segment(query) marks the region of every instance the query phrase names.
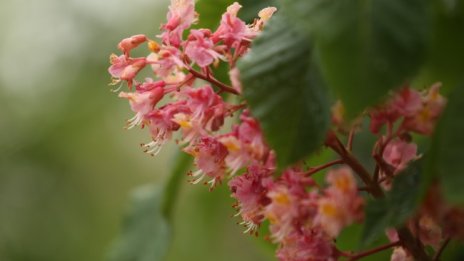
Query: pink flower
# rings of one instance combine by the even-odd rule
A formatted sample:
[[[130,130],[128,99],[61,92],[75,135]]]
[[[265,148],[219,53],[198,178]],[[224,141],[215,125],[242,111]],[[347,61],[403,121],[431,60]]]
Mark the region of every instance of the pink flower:
[[[270,222],[270,227],[271,235],[275,242],[281,242],[295,231],[295,222],[293,222],[299,218],[299,205],[301,202],[299,198],[294,195],[290,193],[289,189],[284,185],[276,185],[271,188],[267,194],[267,197],[271,199],[271,203],[267,205],[264,212],[266,217]]]
[[[180,127],[177,123],[173,121],[174,115],[180,112],[187,111],[189,110],[185,106],[185,102],[177,102],[168,104],[156,110],[151,111],[146,117],[148,121],[148,125],[152,137],[152,141],[148,143],[140,145],[145,149],[145,152],[149,154],[154,155],[158,154],[165,142],[172,137],[172,132],[177,131]]]
[[[171,0],[171,4],[167,15],[167,23],[161,27],[164,31],[161,35],[164,44],[173,46],[178,47],[181,45],[183,32],[191,26],[196,20],[196,15],[194,9],[195,4],[194,0]]]
[[[327,182],[329,183],[329,187],[325,190],[325,194],[318,200],[318,213],[315,222],[321,226],[330,237],[334,238],[339,234],[342,228],[362,219],[363,215],[363,201],[362,197],[358,195],[357,185],[350,168],[346,167],[331,170],[327,175]]]
[[[242,123],[233,127],[233,132],[221,136],[219,139],[229,150],[229,154],[226,159],[227,164],[233,174],[243,167],[256,163],[264,164],[266,162],[270,152],[268,147],[265,145],[259,125],[255,119],[250,117],[246,111],[241,114]]]
[[[229,75],[232,86],[232,87],[240,93],[242,92],[242,87],[240,79],[240,72],[238,68],[236,66],[229,71]]]
[[[442,83],[435,83],[429,90],[422,99],[423,105],[419,111],[415,114],[405,119],[403,125],[405,129],[416,132],[421,134],[428,135],[432,134],[437,120],[441,114],[446,104],[446,99],[438,93]]]
[[[438,118],[441,114],[447,102],[446,100],[439,92],[442,84],[440,82],[433,84],[428,91],[424,99],[424,101],[427,107],[429,107],[430,113],[433,119],[434,119]]]
[[[310,178],[306,177],[304,173],[296,169],[289,169],[283,172],[281,179],[269,185],[269,191],[266,196],[271,199],[271,203],[266,206],[264,212],[266,217],[270,222],[270,229],[272,238],[277,242],[285,242],[286,238],[292,235],[295,231],[299,231],[303,227],[309,226],[312,227],[314,217],[317,213],[317,201],[319,197],[315,191],[309,192],[307,190],[308,186],[312,186],[316,183]]]
[[[169,46],[163,46],[158,53],[152,53],[148,56],[146,60],[151,66],[154,73],[160,78],[168,82],[173,82],[168,80],[174,76],[184,75],[180,72],[185,66],[180,57],[181,53],[179,49],[175,47]],[[179,82],[183,80],[183,76],[177,80]]]
[[[221,182],[224,177],[225,173],[225,162],[224,160],[228,152],[224,145],[223,145],[214,138],[205,136],[200,138],[198,143],[194,143],[196,144],[192,147],[188,147],[185,151],[195,157],[195,161],[194,162],[199,170],[192,174],[193,178],[192,183],[196,184],[202,180],[206,175],[212,179],[206,183],[210,184],[210,189],[214,188],[217,184]]]
[[[385,232],[390,242],[395,242],[399,240],[399,237],[397,232],[396,229],[392,228],[387,228]]]
[[[164,94],[163,88],[159,87],[148,91],[142,92],[134,92],[130,93],[122,92],[118,95],[120,97],[128,99],[131,106],[132,111],[136,112],[136,114],[133,118],[128,121],[128,129],[130,129],[137,125],[141,124],[148,114],[153,110],[155,105],[161,100]]]
[[[384,161],[395,168],[395,174],[406,168],[409,162],[418,158],[417,151],[417,145],[413,143],[408,143],[400,139],[396,139],[390,142],[389,142],[385,149],[383,153],[383,157]]]
[[[227,8],[227,12],[222,15],[221,23],[218,28],[214,33],[212,37],[215,43],[221,41],[229,48],[238,48],[243,40],[246,39],[247,35],[248,29],[245,23],[239,18],[237,16],[238,11],[240,10],[242,6],[236,2]]]
[[[161,80],[157,81],[152,81],[154,80],[150,78],[146,78],[144,82],[136,85],[136,91],[139,92],[144,92],[151,91],[154,89],[159,88],[163,88],[167,85],[166,84],[165,82]],[[165,92],[166,94],[166,89]]]
[[[212,131],[216,131],[223,125],[227,110],[227,106],[219,95],[215,93],[211,86],[207,85],[199,88],[184,87],[178,95],[178,100],[185,100],[185,106],[190,109],[187,114],[185,112],[175,115],[175,121],[183,128],[183,142],[189,142],[199,136],[203,136]]]
[[[395,247],[391,256],[391,261],[411,261],[415,260],[413,258],[405,248],[401,247]]]
[[[271,172],[267,169],[257,165],[249,167],[246,173],[242,175],[234,177],[228,184],[232,192],[232,196],[238,201],[236,206],[239,210],[237,215],[241,215],[243,221],[241,224],[248,228],[243,233],[253,233],[258,227],[264,219],[264,207],[271,202],[267,195],[267,185],[272,181]]]
[[[191,31],[185,46],[185,53],[190,59],[201,67],[205,67],[211,64],[216,60],[223,57],[213,49],[214,45],[213,41],[210,39],[211,31],[207,29],[201,29],[199,30],[191,30]]]
[[[303,228],[300,233],[296,232],[292,233],[280,246],[277,251],[276,255],[280,261],[333,261],[337,260],[337,254],[335,250],[335,247],[331,241],[331,239],[326,237],[324,233],[318,229]]]
[[[128,38],[126,38],[120,41],[120,42],[118,45],[118,49],[120,49],[124,54],[127,58],[128,58],[130,54],[130,50],[134,49],[135,48],[148,40],[146,36],[142,34],[138,34],[140,35],[135,35]]]
[[[410,88],[402,88],[399,92],[395,94],[392,100],[389,105],[392,109],[391,110],[399,116],[407,117],[415,115],[422,107],[422,102],[421,97],[419,92]]]
[[[400,90],[399,92],[394,94],[393,96],[386,104],[375,109],[370,112],[371,122],[370,126],[370,130],[374,133],[378,133],[380,129],[383,125],[387,123],[392,126],[396,120],[402,117],[407,117],[414,116],[422,107],[422,103],[420,93],[410,88],[406,87]]]
[[[396,120],[402,117],[404,120],[399,128],[404,132],[414,132],[426,135],[430,135],[433,131],[437,119],[440,115],[446,103],[446,99],[438,93],[441,83],[437,83],[432,86],[428,92],[421,94],[417,91],[406,87],[402,89],[397,93],[384,105],[370,111],[371,123],[370,128],[373,133],[378,133],[381,127],[385,124],[389,124],[390,126],[394,126]]]
[[[262,30],[264,26],[269,20],[277,10],[277,8],[273,7],[267,7],[263,9],[258,13],[259,19],[256,19],[250,29],[255,32],[258,32]]]
[[[108,70],[112,77],[116,78],[116,82],[123,80],[127,81],[129,89],[132,85],[133,80],[140,70],[144,68],[146,64],[146,59],[142,57],[143,58],[127,58],[125,55],[117,56],[113,54],[110,57],[110,61],[111,65]]]

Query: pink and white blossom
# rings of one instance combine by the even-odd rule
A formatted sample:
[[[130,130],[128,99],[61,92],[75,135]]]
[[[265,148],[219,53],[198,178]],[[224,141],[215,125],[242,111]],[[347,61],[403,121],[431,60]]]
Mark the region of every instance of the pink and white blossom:
[[[417,154],[417,145],[413,143],[409,143],[403,140],[399,139],[395,139],[387,144],[383,153],[383,157],[384,161],[395,168],[395,173],[399,172],[407,167],[408,163],[419,158]]]
[[[223,56],[213,49],[215,43],[210,39],[211,35],[211,31],[207,29],[201,29],[199,30],[191,30],[190,34],[186,42],[185,47],[185,54],[195,63],[202,68],[208,66],[222,57]]]

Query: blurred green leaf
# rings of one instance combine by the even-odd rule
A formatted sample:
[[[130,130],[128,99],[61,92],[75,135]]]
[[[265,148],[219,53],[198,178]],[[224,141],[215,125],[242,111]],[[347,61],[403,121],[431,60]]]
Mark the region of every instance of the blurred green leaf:
[[[244,95],[247,100],[253,115],[259,119],[267,140],[272,148],[276,151],[278,164],[282,167],[301,159],[317,149],[322,145],[328,127],[329,115],[325,89],[319,76],[317,69],[311,61],[311,54],[307,39],[292,28],[283,17],[277,15],[269,22],[261,36],[254,41],[253,47],[249,54],[243,58],[239,65],[242,80],[244,87]]]
[[[422,181],[421,172],[421,160],[420,160],[413,163],[404,171],[395,177],[391,191],[383,198],[369,201],[366,207],[366,214],[365,227],[362,238],[362,245],[366,246],[372,243],[385,234],[385,229],[390,227],[393,228],[403,223],[407,218],[411,216],[416,209],[419,203],[422,190],[420,185]]]
[[[301,32],[309,33],[315,41],[324,75],[330,87],[334,89],[344,103],[348,117],[355,116],[368,106],[378,103],[385,94],[391,89],[397,87],[411,79],[421,63],[425,52],[428,28],[427,1],[419,0],[339,0],[335,1],[319,0],[288,0],[283,3],[285,14],[299,26]]]
[[[441,81],[446,92],[464,80],[464,75],[463,71],[464,65],[464,1],[433,0],[433,18],[432,37],[429,51],[427,61],[419,77],[418,84],[423,85],[429,85],[437,81]]]
[[[146,186],[136,190],[133,195],[132,208],[129,214],[125,219],[121,236],[111,250],[109,256],[109,261],[151,261],[162,260],[166,254],[170,239],[170,228],[168,222],[162,214],[161,209],[161,205],[162,191],[160,187],[156,186]]]
[[[170,176],[165,186],[162,207],[162,213],[166,218],[171,219],[173,210],[177,199],[180,188],[183,183],[181,178],[185,177],[191,166],[192,160],[192,156],[182,151],[178,151],[175,156],[172,164],[174,167],[171,172]]]
[[[156,186],[145,186],[138,189],[134,192],[132,202],[132,208],[129,214],[126,218],[121,236],[111,250],[109,257],[109,261],[145,261],[164,260],[171,240],[171,222],[173,210],[177,199],[182,180],[191,165],[192,158],[188,154],[181,152],[177,152],[173,162],[174,167],[164,187]]]
[[[462,116],[462,110],[464,107],[464,85],[461,85],[454,89],[449,98],[447,106],[438,124],[432,145],[431,154],[432,152],[430,171],[432,171],[434,176],[440,177],[443,187],[443,192],[446,198],[453,203],[464,204],[464,167],[463,163],[462,150],[464,143],[464,122]]]

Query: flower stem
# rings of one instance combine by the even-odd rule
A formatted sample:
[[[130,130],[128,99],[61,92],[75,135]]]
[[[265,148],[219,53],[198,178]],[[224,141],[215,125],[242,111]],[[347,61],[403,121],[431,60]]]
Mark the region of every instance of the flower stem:
[[[350,261],[354,261],[362,258],[382,251],[393,247],[399,246],[401,245],[401,241],[398,241],[394,242],[379,246],[375,248],[362,252],[355,254],[349,254],[345,255],[350,258],[349,259]]]
[[[319,166],[308,168],[310,169],[303,174],[310,176],[324,169],[337,164],[341,164],[345,162],[341,159],[338,159],[324,164]]]
[[[335,133],[331,132],[328,137],[326,141],[326,145],[335,151],[340,156],[344,163],[350,166],[354,172],[358,174],[358,175],[368,188],[370,193],[376,198],[380,198],[384,196],[383,192],[379,185],[372,179],[370,174],[354,156],[351,152],[347,151],[345,147],[336,136]]]
[[[446,247],[450,241],[450,238],[447,238],[440,247],[437,251],[435,255],[433,260],[435,261],[439,261],[440,259],[440,257]]]
[[[190,73],[196,77],[204,80],[207,81],[221,89],[221,91],[227,92],[236,95],[240,95],[240,93],[236,90],[229,86],[213,78],[209,75],[206,75],[197,71],[190,67],[187,68]]]
[[[326,142],[326,145],[336,152],[341,157],[345,164],[349,165],[355,173],[357,173],[360,178],[364,182],[372,196],[378,199],[385,197],[384,193],[379,184],[374,181],[369,173],[355,157],[347,150],[336,136],[335,132],[329,132]],[[401,243],[413,256],[417,260],[428,261],[432,259],[425,253],[424,248],[421,242],[416,238],[412,234],[406,227],[402,227],[397,230]]]
[[[352,151],[354,136],[355,132],[355,128],[353,126],[351,130],[350,130],[347,143],[346,148],[348,151]]]
[[[402,227],[396,230],[401,241],[403,246],[409,251],[414,258],[414,260],[429,261],[432,259],[425,253],[424,248],[421,242],[416,238],[412,235],[408,228],[404,227]]]

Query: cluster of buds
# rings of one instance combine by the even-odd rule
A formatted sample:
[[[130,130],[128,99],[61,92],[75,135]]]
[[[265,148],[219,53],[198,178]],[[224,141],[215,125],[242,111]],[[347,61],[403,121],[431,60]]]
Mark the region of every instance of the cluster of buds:
[[[377,164],[374,175],[370,175],[354,157],[351,152],[353,138],[358,128],[354,126],[348,134],[348,145],[343,145],[333,130],[328,133],[326,146],[334,151],[340,158],[319,166],[307,168],[300,162],[283,170],[280,176],[276,168],[275,153],[266,143],[258,121],[251,114],[245,102],[236,104],[225,102],[220,94],[227,93],[240,96],[242,89],[236,62],[249,51],[252,40],[258,35],[276,10],[273,6],[261,10],[253,23],[247,24],[237,16],[241,6],[237,3],[230,5],[222,16],[219,26],[214,32],[209,29],[189,29],[198,19],[193,0],[171,0],[166,23],[161,26],[161,33],[155,41],[144,35],[136,35],[122,40],[118,45],[122,55],[111,55],[109,72],[113,78],[113,85],[126,83],[130,92],[119,92],[121,86],[114,91],[119,93],[119,97],[127,99],[135,116],[127,121],[127,129],[137,126],[149,128],[152,140],[142,145],[146,153],[154,155],[178,132],[177,142],[185,152],[193,157],[196,170],[189,173],[191,183],[196,184],[202,182],[212,189],[227,179],[232,196],[237,201],[234,206],[242,220],[246,233],[255,234],[264,221],[269,221],[270,238],[278,245],[276,256],[281,260],[288,261],[321,260],[335,260],[343,256],[354,260],[364,254],[350,254],[337,249],[335,240],[345,226],[362,221],[364,210],[363,189],[377,197],[390,188],[392,180],[413,161],[421,157],[417,153],[417,145],[413,143],[410,133],[430,135],[446,101],[439,93],[439,83],[422,93],[407,87],[395,92],[385,104],[367,111],[371,119],[370,132],[380,135],[371,153]],[[427,211],[421,211],[416,218],[423,226],[412,232],[426,244],[437,245],[445,234]],[[215,69],[222,62],[229,65],[230,86],[218,80],[214,75]],[[407,249],[396,243],[391,247],[396,247],[392,259],[405,260],[411,256]],[[130,57],[131,50],[145,43],[148,47],[149,53],[146,57]],[[235,113],[239,113],[240,122],[227,131],[223,130],[224,121]],[[335,108],[333,118],[335,124],[341,123],[343,106],[339,101]],[[327,169],[325,185],[318,184],[311,175]],[[141,81],[135,78],[145,67],[155,76]],[[426,239],[432,235],[441,235],[433,242]],[[393,241],[399,241],[394,231],[389,234]],[[359,175],[365,187],[355,178],[355,174]]]

